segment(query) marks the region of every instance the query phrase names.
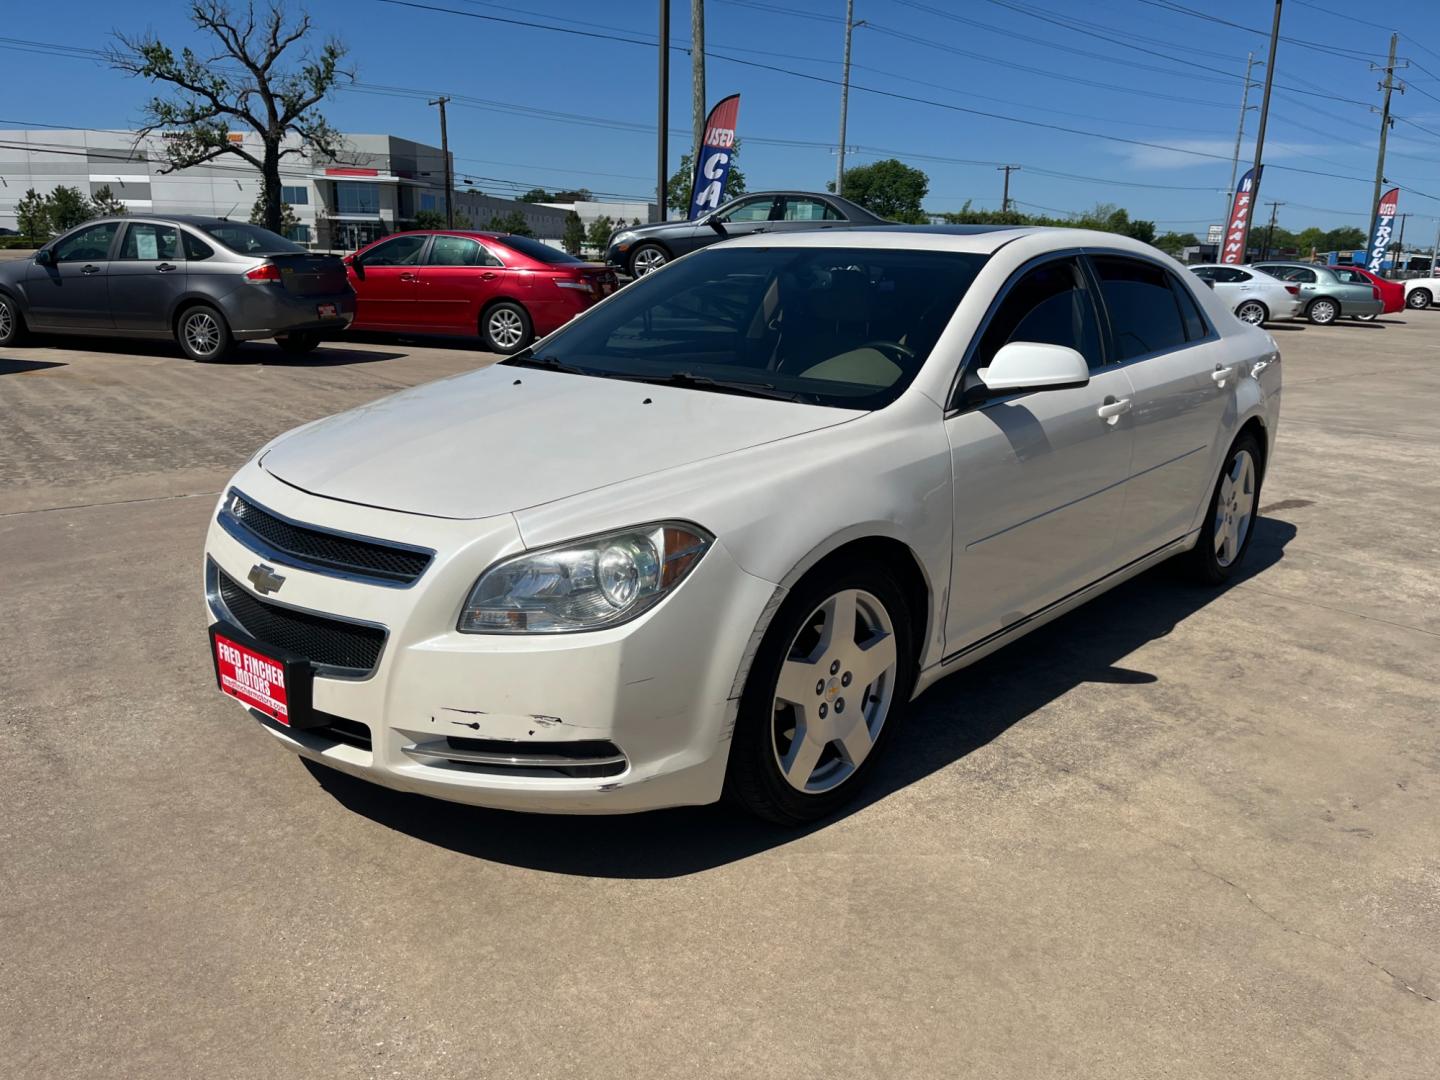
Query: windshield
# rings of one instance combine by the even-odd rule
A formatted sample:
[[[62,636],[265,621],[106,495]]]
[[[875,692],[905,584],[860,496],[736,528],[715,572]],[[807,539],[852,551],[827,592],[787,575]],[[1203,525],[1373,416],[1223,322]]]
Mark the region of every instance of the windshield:
[[[580,264],[582,260],[560,249],[552,247],[538,240],[513,234],[501,236],[500,242],[518,253],[539,261],[551,264]]]
[[[265,255],[305,252],[304,247],[261,227],[239,222],[218,222],[200,226],[204,232],[234,252],[245,254]]]
[[[541,363],[585,374],[674,383],[704,390],[789,398],[821,405],[866,409],[880,408],[897,398],[918,373],[987,256],[952,252],[878,249],[720,247],[699,252],[640,280],[549,338],[538,360],[515,357],[509,363]]]

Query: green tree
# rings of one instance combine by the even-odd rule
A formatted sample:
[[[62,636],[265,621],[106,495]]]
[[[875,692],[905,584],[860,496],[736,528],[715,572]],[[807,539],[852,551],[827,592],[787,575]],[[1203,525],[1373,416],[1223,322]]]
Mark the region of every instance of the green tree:
[[[608,216],[602,216],[592,221],[585,235],[589,245],[603,253],[615,228],[614,221]]]
[[[1142,220],[1132,220],[1126,211],[1111,204],[1098,204],[1088,211],[1064,218],[1044,215],[1029,215],[1014,211],[984,210],[973,208],[968,200],[959,212],[952,212],[941,215],[946,222],[952,224],[996,224],[1070,227],[1121,233],[1149,243],[1155,239],[1155,222]]]
[[[514,210],[502,217],[498,214],[493,215],[487,228],[491,231],[523,236],[534,236],[533,232],[521,211]]]
[[[563,203],[583,202],[592,201],[592,194],[590,190],[582,188],[581,189],[557,191],[552,197],[544,201]]]
[[[431,230],[444,229],[446,225],[446,218],[442,211],[428,209],[422,209],[416,212],[414,219],[414,228],[424,230]]]
[[[566,212],[562,241],[565,250],[573,255],[579,253],[585,242],[586,236],[584,225],[578,214],[572,210]]]
[[[56,232],[64,232],[90,219],[93,215],[90,201],[77,187],[61,186],[51,191],[45,198],[46,212],[51,228]]]
[[[29,188],[16,206],[17,230],[35,245],[49,239],[52,234],[52,226],[46,199],[38,194],[34,188]]]
[[[169,171],[190,167],[228,155],[238,156],[262,174],[263,225],[277,233],[283,230],[283,205],[280,164],[284,157],[303,154],[335,159],[341,152],[341,139],[318,109],[346,74],[339,66],[347,50],[336,38],[300,53],[288,68],[281,65],[291,47],[302,48],[313,27],[308,14],[290,23],[279,0],[272,0],[258,18],[253,3],[233,12],[225,0],[193,0],[189,15],[196,28],[219,43],[214,55],[199,55],[187,46],[179,54],[150,33],[137,36],[118,35],[106,58],[115,69],[168,86],[170,97],[155,96],[145,107],[146,122],[138,135],[164,131]],[[253,139],[231,139],[234,127]]]
[[[1325,234],[1323,245],[1317,245],[1321,251],[1335,250],[1362,249],[1368,244],[1368,234],[1360,228],[1351,226],[1334,229]]]
[[[1198,245],[1198,238],[1192,233],[1183,233],[1167,232],[1154,239],[1154,246],[1170,255],[1178,257],[1185,247]]]
[[[542,188],[534,188],[524,194],[519,196],[517,201],[532,203],[539,203],[557,201]]]
[[[883,218],[899,222],[924,223],[929,219],[921,205],[928,191],[928,177],[923,171],[904,164],[895,158],[845,170],[843,195]],[[833,180],[827,184],[827,189],[833,191],[835,186]]]
[[[281,202],[281,213],[280,229],[271,229],[283,236],[287,235],[289,230],[299,225],[300,221],[290,204]],[[249,219],[250,223],[258,226],[269,227],[266,223],[266,208],[263,192],[253,204]]]
[[[679,167],[667,182],[666,201],[669,209],[678,214],[688,213],[694,178],[694,156],[688,152],[682,156]],[[732,161],[721,203],[747,194],[746,176],[738,166],[738,157],[742,144],[737,140],[732,151]]]
[[[114,196],[109,185],[103,185],[92,194],[90,200],[93,217],[122,216],[127,213],[127,208],[118,198]]]

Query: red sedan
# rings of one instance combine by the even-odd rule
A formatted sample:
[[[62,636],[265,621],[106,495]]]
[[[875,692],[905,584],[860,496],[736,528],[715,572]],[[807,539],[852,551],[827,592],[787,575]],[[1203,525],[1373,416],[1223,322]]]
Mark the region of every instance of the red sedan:
[[[1403,283],[1383,278],[1360,266],[1333,266],[1329,268],[1336,273],[1340,280],[1355,284],[1370,284],[1377,288],[1384,305],[1382,313],[1387,314],[1403,311],[1405,307],[1405,291]],[[1358,319],[1372,320],[1378,317],[1374,315],[1362,316]]]
[[[516,353],[537,337],[550,333],[619,287],[615,273],[603,265],[590,264],[532,238],[508,234],[465,231],[417,231],[394,234],[371,244],[344,259],[356,297],[356,313],[351,329],[479,337],[489,351],[505,354]]]

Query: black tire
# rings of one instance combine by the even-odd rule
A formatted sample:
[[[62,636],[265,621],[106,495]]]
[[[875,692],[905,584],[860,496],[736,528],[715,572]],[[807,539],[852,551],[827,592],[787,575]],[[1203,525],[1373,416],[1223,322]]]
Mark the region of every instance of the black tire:
[[[22,345],[28,336],[27,328],[17,302],[8,295],[0,294],[0,347],[12,347]]]
[[[321,339],[318,331],[300,331],[278,336],[275,340],[280,349],[288,355],[298,356],[307,354],[315,350],[319,346]]]
[[[227,323],[219,311],[208,305],[194,305],[182,311],[176,322],[175,337],[183,353],[194,362],[217,362],[228,358],[233,351],[235,344]]]
[[[1377,313],[1367,314],[1357,315],[1353,317],[1358,321],[1366,321],[1368,322],[1378,320],[1379,314]]]
[[[1248,298],[1236,307],[1235,312],[1236,317],[1248,324],[1258,326],[1269,319],[1269,312],[1265,305],[1260,301]]]
[[[1197,543],[1188,556],[1189,571],[1200,583],[1213,586],[1225,583],[1235,576],[1249,548],[1258,514],[1263,476],[1263,451],[1257,439],[1248,432],[1239,436],[1231,446],[1214,487]],[[1233,504],[1222,506],[1222,492],[1227,491],[1227,478],[1233,491],[1236,487],[1237,464],[1243,455],[1248,455],[1252,479],[1247,491],[1240,492],[1238,500],[1242,507],[1248,502],[1248,512],[1243,527],[1243,533],[1233,551],[1221,552],[1218,537],[1236,516]]]
[[[859,792],[900,724],[915,682],[915,654],[910,607],[900,582],[883,564],[856,560],[826,564],[801,582],[783,602],[762,640],[746,682],[730,752],[725,788],[727,798],[751,813],[778,824],[794,826],[830,815]],[[871,735],[869,751],[857,765],[851,764],[840,738],[814,740],[824,748],[806,776],[818,779],[815,792],[803,792],[787,780],[779,758],[803,738],[800,715],[788,705],[776,708],[782,671],[797,641],[813,641],[819,674],[815,689],[815,717],[837,727],[850,695],[851,729],[857,721],[865,723]],[[821,608],[828,598],[858,589],[860,615],[851,626],[849,647],[878,607],[891,630],[894,646],[895,665],[863,688],[852,685],[850,673],[823,662]],[[872,692],[878,692],[876,718],[866,719]]]
[[[1341,312],[1339,303],[1327,297],[1320,297],[1310,302],[1306,312],[1307,319],[1314,325],[1331,325],[1340,317]]]
[[[1433,302],[1433,296],[1429,289],[1423,288],[1417,288],[1406,294],[1406,306],[1415,310],[1422,310],[1430,307]]]
[[[505,355],[510,355],[528,346],[533,339],[533,325],[528,314],[521,305],[512,301],[503,301],[487,308],[481,318],[480,333],[482,340],[489,351]]]
[[[661,245],[654,243],[642,243],[632,251],[629,260],[629,271],[632,277],[638,278],[659,269],[671,260],[670,253]]]

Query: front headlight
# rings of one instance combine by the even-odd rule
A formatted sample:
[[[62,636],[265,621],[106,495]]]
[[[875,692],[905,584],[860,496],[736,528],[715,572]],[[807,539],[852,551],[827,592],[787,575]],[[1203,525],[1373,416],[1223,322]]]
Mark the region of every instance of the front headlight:
[[[694,525],[658,522],[524,554],[492,566],[477,580],[461,612],[457,629],[465,633],[558,633],[600,629],[626,622],[652,607],[683,580],[713,542],[713,537]]]
[[[610,245],[625,248],[629,246],[636,240],[637,236],[633,231],[624,231],[622,230],[613,236],[610,241]]]

